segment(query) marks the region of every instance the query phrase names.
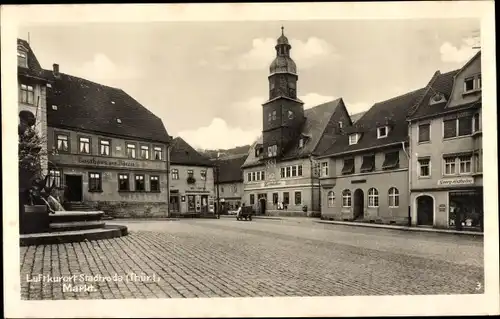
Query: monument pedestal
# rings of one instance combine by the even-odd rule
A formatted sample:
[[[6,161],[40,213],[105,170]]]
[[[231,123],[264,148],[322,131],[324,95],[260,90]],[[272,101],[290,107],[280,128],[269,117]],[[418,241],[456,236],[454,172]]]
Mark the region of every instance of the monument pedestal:
[[[41,233],[49,231],[49,214],[46,205],[24,205],[22,213],[20,215],[20,233],[23,234]]]

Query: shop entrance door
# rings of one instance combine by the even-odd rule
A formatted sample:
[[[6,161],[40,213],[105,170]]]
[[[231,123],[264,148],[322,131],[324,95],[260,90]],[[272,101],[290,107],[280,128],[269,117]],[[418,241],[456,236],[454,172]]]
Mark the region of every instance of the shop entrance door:
[[[422,195],[424,196],[420,196],[416,199],[417,203],[417,225],[426,226],[433,226],[434,222],[434,201],[432,197],[427,195]]]

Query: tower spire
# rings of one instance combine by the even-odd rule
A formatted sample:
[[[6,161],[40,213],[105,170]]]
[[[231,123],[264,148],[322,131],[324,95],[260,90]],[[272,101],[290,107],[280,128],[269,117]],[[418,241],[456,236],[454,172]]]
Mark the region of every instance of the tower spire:
[[[282,34],[284,37],[284,29],[283,25],[281,26]]]

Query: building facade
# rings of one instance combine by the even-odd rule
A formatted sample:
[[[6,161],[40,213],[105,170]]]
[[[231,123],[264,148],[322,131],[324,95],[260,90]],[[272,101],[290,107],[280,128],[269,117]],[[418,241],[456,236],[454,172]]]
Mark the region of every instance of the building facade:
[[[220,201],[224,206],[224,211],[232,211],[236,210],[241,206],[243,197],[243,174],[241,167],[244,163],[247,157],[247,153],[242,155],[237,155],[214,159],[214,163],[217,169],[215,190],[219,197]]]
[[[481,55],[479,51],[462,69],[438,76],[425,96],[409,117],[411,157],[410,167],[412,219],[412,225],[431,226],[442,228],[465,229],[482,229],[483,225],[482,128],[481,101]]]
[[[56,184],[59,198],[70,211],[74,206],[83,204],[104,211],[113,216],[133,217],[138,216],[168,216],[168,191],[169,187],[168,168],[169,145],[171,140],[161,120],[122,90],[106,86],[60,72],[58,64],[54,64],[53,70],[44,70],[44,77],[52,84],[47,89],[47,137],[50,180]]]
[[[215,197],[214,180],[214,171],[213,164],[210,160],[199,153],[181,138],[178,137],[173,140],[170,156],[170,185],[169,189],[170,199],[170,210],[173,215],[192,216],[208,214],[214,212],[214,201]]]
[[[318,157],[321,175],[321,192],[322,203],[321,215],[322,219],[351,221],[356,220],[360,221],[408,225],[409,221],[408,147],[406,118],[408,111],[422,95],[425,89],[419,89],[408,93],[373,105],[353,126],[345,128],[341,137]]]
[[[35,129],[42,140],[41,158],[42,174],[46,176],[48,167],[47,154],[47,141],[45,137],[47,136],[47,121],[46,92],[47,88],[51,85],[43,75],[43,70],[29,44],[26,40],[17,39],[17,55],[18,77],[18,112],[27,111],[31,113],[36,122]]]
[[[269,100],[263,104],[263,129],[262,134],[249,150],[248,156],[242,167],[244,180],[243,184],[244,190],[243,202],[247,205],[251,205],[257,214],[318,216],[320,211],[320,202],[319,179],[314,160],[315,155],[338,136],[340,125],[352,126],[352,124],[342,99],[338,99],[309,109],[304,110],[303,103],[297,96],[297,84],[298,80],[297,67],[290,54],[292,48],[282,30],[282,35],[278,38],[276,46],[276,57],[270,66],[269,85]]]

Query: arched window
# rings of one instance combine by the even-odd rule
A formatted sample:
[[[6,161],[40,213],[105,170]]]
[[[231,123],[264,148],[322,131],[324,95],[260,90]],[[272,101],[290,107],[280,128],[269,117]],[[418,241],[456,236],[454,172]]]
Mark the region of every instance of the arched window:
[[[333,191],[329,191],[328,194],[328,207],[334,207],[335,197],[335,195]]]
[[[344,189],[342,193],[342,206],[345,207],[351,207],[351,191],[347,189]]]
[[[370,188],[368,191],[368,207],[378,207],[379,205],[378,190],[374,188]]]
[[[399,207],[399,192],[397,188],[393,187],[391,187],[388,192],[389,200],[389,207],[394,208]]]

